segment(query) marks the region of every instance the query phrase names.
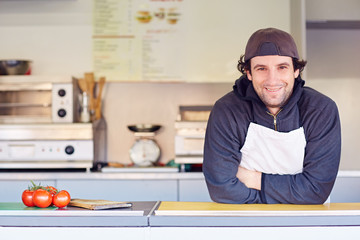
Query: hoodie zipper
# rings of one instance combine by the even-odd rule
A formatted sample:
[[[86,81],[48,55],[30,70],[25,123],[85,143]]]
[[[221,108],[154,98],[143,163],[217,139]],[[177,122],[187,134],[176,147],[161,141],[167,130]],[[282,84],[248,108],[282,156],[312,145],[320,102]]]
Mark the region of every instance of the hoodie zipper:
[[[277,130],[277,116],[281,111],[283,109],[281,109],[275,114],[273,114],[267,111],[268,114],[273,117],[274,129],[276,132]]]

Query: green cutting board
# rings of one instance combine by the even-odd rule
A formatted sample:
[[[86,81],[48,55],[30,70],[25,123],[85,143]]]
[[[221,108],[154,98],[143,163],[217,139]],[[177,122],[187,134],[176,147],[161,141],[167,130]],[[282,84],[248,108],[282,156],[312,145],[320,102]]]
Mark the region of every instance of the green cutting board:
[[[54,206],[52,207],[43,208],[33,207],[29,207],[25,206],[22,202],[0,202],[0,211],[5,210],[49,210],[55,210],[58,208]]]

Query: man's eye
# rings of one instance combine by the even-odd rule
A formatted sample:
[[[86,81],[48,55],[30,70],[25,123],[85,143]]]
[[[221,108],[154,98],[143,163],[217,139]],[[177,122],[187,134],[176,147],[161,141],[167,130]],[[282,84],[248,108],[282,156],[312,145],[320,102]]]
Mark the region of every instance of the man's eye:
[[[287,66],[283,65],[285,66],[281,66],[278,68],[283,69],[287,69]]]
[[[257,68],[258,71],[264,71],[266,69],[262,67],[261,68]]]

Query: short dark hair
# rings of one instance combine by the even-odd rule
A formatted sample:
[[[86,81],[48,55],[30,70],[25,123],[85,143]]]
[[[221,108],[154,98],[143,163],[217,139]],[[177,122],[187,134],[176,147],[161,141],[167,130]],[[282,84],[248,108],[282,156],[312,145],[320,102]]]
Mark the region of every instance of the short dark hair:
[[[242,74],[246,74],[246,72],[247,70],[251,72],[250,61],[251,59],[244,61],[245,55],[241,55],[240,60],[239,58],[237,68]],[[303,71],[307,62],[308,61],[303,60],[295,59],[297,58],[292,58],[292,59],[294,70],[295,72],[298,68],[300,73]]]

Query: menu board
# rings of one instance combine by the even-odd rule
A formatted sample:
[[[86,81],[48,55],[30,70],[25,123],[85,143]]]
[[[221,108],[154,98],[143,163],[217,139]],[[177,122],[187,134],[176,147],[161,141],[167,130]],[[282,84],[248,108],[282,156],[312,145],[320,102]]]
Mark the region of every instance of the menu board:
[[[288,31],[290,23],[289,8],[289,0],[275,0],[271,1],[263,0],[252,1],[242,0],[150,0],[93,0],[93,57],[94,71],[97,76],[104,76],[111,81],[213,81],[222,81],[227,78],[231,81],[240,75],[236,68],[237,62],[245,47],[248,37],[257,29],[270,26],[279,28]],[[260,18],[263,21],[255,21]]]
[[[94,4],[94,33],[93,37],[94,71],[100,75],[105,75],[109,80],[150,81],[183,81],[184,79],[181,69],[177,64],[184,62],[184,55],[182,37],[185,33],[184,21],[181,20],[184,14],[183,8],[184,0],[165,1],[143,0],[95,0]]]

